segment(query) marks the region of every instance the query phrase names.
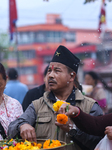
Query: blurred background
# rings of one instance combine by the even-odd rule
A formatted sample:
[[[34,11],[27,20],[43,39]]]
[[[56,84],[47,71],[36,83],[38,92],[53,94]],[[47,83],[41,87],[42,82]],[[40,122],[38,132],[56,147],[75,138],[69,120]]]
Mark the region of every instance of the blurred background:
[[[50,61],[55,51],[60,44],[65,46],[78,57],[82,60],[81,61],[78,73],[78,79],[81,84],[85,83],[84,82],[84,77],[85,73],[92,70],[100,74],[103,79],[108,85],[108,86],[112,87],[112,17],[111,13],[112,7],[112,1],[110,0],[51,0],[0,0],[0,62],[5,66],[6,70],[13,67],[17,69],[19,73],[19,80],[23,83],[27,85],[29,89],[33,88],[42,84],[43,82],[43,73],[45,68]],[[106,90],[106,94],[108,102],[108,106],[112,107],[112,93]]]

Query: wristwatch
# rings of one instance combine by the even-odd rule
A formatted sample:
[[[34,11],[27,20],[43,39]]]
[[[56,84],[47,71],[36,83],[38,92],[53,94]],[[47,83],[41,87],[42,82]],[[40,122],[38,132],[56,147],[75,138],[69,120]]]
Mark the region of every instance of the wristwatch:
[[[77,131],[76,129],[71,129],[69,132],[70,137],[72,137],[76,135]]]

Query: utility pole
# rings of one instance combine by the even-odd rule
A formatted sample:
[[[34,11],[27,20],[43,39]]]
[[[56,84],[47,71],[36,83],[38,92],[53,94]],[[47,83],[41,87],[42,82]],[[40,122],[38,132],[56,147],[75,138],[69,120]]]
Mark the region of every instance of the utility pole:
[[[17,30],[17,26],[15,26],[15,40],[16,38],[15,43],[15,50],[16,56],[17,66],[18,74],[20,74],[20,61],[18,47],[18,38],[17,34],[18,34]],[[20,78],[19,79],[20,81]]]

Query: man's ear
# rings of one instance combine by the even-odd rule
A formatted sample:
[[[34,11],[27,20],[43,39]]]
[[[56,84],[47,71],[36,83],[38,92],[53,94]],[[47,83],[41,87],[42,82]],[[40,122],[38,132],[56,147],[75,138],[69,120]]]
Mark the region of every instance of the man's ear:
[[[76,77],[76,73],[75,72],[71,72],[70,75],[71,76],[70,81],[74,81],[75,77]]]

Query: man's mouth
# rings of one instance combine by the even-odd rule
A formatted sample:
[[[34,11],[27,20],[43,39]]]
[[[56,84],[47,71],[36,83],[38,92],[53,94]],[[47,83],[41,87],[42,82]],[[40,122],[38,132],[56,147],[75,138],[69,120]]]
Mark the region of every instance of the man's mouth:
[[[48,83],[49,85],[53,85],[57,83],[54,81],[49,81]]]

